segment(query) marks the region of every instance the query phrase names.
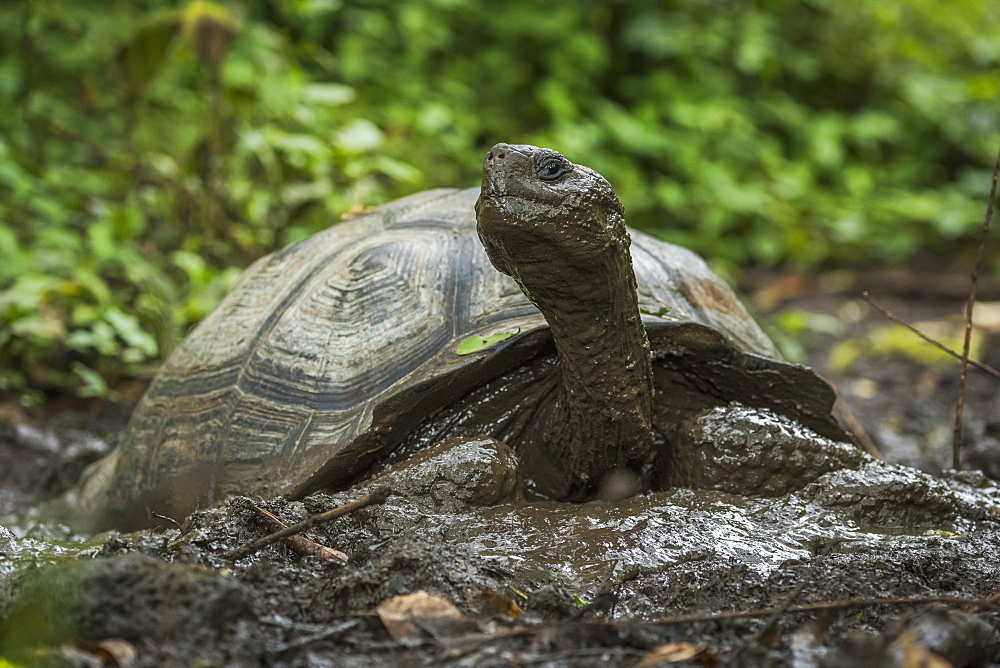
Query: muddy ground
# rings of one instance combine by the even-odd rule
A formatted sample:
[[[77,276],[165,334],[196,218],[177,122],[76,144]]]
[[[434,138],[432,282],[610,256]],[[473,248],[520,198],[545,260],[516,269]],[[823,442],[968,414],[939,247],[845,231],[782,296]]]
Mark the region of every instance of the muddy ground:
[[[871,345],[872,332],[887,325],[858,296],[868,288],[889,308],[909,320],[955,328],[963,300],[941,276],[900,284],[897,276],[751,277],[747,292],[787,348],[829,376],[886,460],[908,466],[857,461],[778,497],[762,498],[709,490],[671,490],[614,503],[524,503],[512,486],[494,483],[511,475],[509,453],[485,446],[437,451],[363,488],[289,503],[282,499],[240,499],[186,518],[165,519],[160,529],[130,534],[105,533],[83,541],[50,524],[32,527],[16,517],[25,508],[63,488],[115,441],[127,419],[127,406],[95,402],[27,413],[8,403],[0,433],[0,526],[0,555],[0,655],[24,665],[270,665],[277,666],[458,665],[636,665],[955,666],[1000,664],[1000,607],[955,602],[955,598],[988,599],[1000,593],[1000,464],[997,378],[972,372],[967,397],[963,473],[948,472],[957,372],[894,340]],[[257,507],[289,523],[360,497],[381,482],[397,489],[385,504],[365,508],[306,534],[348,556],[346,566],[334,555],[306,556],[281,543],[239,560],[226,553],[274,529]],[[1000,367],[996,334],[985,330],[982,361]],[[444,463],[455,476],[432,475]],[[1000,300],[988,285],[983,300]]]

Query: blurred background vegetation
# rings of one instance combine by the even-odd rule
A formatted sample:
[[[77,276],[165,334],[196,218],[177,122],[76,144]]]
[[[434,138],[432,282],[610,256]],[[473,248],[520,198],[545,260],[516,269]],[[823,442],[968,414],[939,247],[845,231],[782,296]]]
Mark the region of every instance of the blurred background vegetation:
[[[605,1],[475,0],[249,0],[227,4],[161,0],[20,0],[0,5],[0,388],[37,401],[49,390],[106,396],[124,378],[147,375],[191,327],[215,305],[250,260],[337,222],[342,216],[428,187],[476,185],[484,151],[498,140],[548,145],[606,174],[625,204],[630,224],[698,251],[733,278],[742,266],[761,265],[807,270],[831,263],[901,263],[921,247],[944,254],[968,244],[980,222],[999,131],[1000,14],[991,0],[756,0]]]

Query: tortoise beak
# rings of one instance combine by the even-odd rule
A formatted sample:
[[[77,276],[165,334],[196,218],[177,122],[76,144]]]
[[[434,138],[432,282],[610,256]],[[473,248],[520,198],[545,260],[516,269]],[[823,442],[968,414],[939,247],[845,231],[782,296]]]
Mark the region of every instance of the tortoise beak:
[[[483,167],[482,192],[486,195],[494,196],[502,194],[505,190],[505,172],[504,167],[509,159],[510,145],[503,143],[498,143],[491,148],[484,158]]]
[[[482,192],[489,196],[501,196],[509,193],[508,181],[520,172],[528,172],[531,168],[531,152],[534,147],[501,143],[496,143],[485,156],[483,164],[483,179]]]

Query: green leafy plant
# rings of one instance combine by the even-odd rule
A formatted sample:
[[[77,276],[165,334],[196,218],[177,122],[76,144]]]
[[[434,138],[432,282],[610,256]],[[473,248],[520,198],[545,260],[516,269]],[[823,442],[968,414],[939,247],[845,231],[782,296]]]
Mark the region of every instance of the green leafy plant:
[[[145,376],[218,301],[244,266],[263,254],[336,223],[342,216],[427,187],[476,185],[483,153],[496,140],[550,145],[606,174],[626,206],[630,224],[698,251],[731,276],[747,263],[811,266],[830,260],[901,260],[923,245],[945,251],[975,231],[998,129],[1000,18],[988,4],[963,0],[761,2],[728,7],[696,0],[552,3],[499,0],[486,12],[473,0],[400,3],[391,0],[215,3],[202,0],[144,0],[130,4],[79,1],[6,3],[0,5],[0,96],[9,103],[0,119],[0,388],[38,399],[49,389],[108,395],[122,377]]]

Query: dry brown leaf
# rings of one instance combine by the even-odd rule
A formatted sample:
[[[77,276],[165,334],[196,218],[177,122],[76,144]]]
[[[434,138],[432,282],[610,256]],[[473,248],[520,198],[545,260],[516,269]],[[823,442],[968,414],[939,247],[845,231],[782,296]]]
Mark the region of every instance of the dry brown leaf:
[[[644,668],[663,665],[692,659],[705,652],[708,645],[704,643],[694,644],[686,642],[678,642],[661,645],[655,648],[645,656],[639,665]]]
[[[467,630],[474,625],[451,603],[442,598],[421,590],[411,594],[396,596],[385,600],[376,607],[376,612],[391,637],[397,641],[418,634],[422,628],[434,634],[447,635],[454,632]]]
[[[513,619],[517,619],[523,614],[523,610],[511,599],[491,589],[485,589],[480,592],[481,598],[488,609],[499,614],[505,615]]]
[[[133,644],[126,640],[118,638],[110,638],[97,641],[82,641],[78,643],[80,648],[93,655],[105,666],[116,666],[120,668],[130,668],[136,665],[137,651]]]
[[[954,664],[920,644],[918,639],[914,637],[910,631],[904,631],[893,643],[900,656],[899,665],[903,668],[954,668]]]

